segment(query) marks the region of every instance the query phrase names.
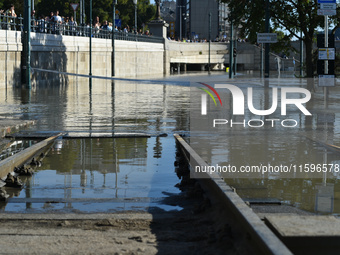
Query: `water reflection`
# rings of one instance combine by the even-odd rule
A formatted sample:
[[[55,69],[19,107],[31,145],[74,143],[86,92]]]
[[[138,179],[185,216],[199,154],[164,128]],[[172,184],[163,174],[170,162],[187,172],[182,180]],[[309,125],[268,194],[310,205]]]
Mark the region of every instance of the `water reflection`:
[[[24,91],[15,88],[0,92],[7,99],[0,104],[0,116],[8,116],[15,115],[25,119],[39,119],[38,125],[31,127],[31,131],[95,131],[160,133],[187,132],[191,129],[190,143],[208,163],[224,165],[231,164],[236,166],[270,164],[275,165],[336,164],[340,163],[338,154],[327,151],[322,146],[305,137],[340,146],[340,122],[338,104],[340,97],[340,87],[330,88],[327,104],[324,103],[323,89],[315,86],[314,82],[297,79],[272,79],[269,86],[300,86],[312,90],[312,99],[306,105],[312,116],[301,115],[299,110],[289,108],[289,117],[297,120],[298,124],[297,128],[288,129],[279,124],[272,128],[269,124],[262,128],[220,127],[221,135],[215,132],[204,132],[202,125],[202,117],[198,119],[196,133],[190,127],[190,107],[200,108],[200,91],[191,91],[193,99],[190,103],[190,87],[160,84],[149,84],[119,81],[111,82],[93,80],[92,92],[89,91],[88,81],[82,78],[70,78],[68,84],[37,84],[29,95]],[[167,138],[155,138],[121,142],[114,140],[107,144],[100,139],[59,141],[53,151],[51,157],[44,161],[51,165],[33,178],[31,183],[32,191],[30,196],[34,199],[35,187],[40,186],[39,195],[36,199],[56,195],[57,199],[93,197],[100,193],[105,199],[130,197],[150,194],[146,191],[150,184],[143,184],[144,178],[156,173],[158,179],[150,186],[156,189],[173,186],[168,179],[172,175],[161,175],[163,166],[166,170],[173,162],[163,160],[171,155],[173,146],[172,137]],[[312,178],[308,175],[301,174],[289,177],[274,173],[252,176],[245,174],[241,178],[230,175],[225,176],[228,184],[234,186],[243,198],[277,198],[284,202],[312,212],[340,214],[339,173],[333,172],[326,175],[318,174]],[[229,82],[245,90],[251,85],[254,90],[254,108],[259,109],[268,109],[272,104],[271,98],[272,90],[263,88],[261,80],[249,75]],[[172,82],[177,79],[190,82],[196,80],[209,83],[224,82],[228,79],[226,75],[195,75],[170,77],[165,79]],[[44,208],[63,209],[65,203],[39,203],[35,200],[32,210]],[[222,103],[232,109],[233,102],[230,94],[224,93]],[[80,203],[68,203],[68,208],[79,210],[85,209],[87,205]],[[53,185],[57,188],[53,192],[43,184],[51,181],[49,176],[56,176]],[[18,203],[9,203],[6,210],[26,209]],[[226,119],[233,118],[229,110],[219,116]],[[279,102],[278,109],[270,118],[281,118]],[[248,110],[243,117],[248,120],[254,117]],[[216,109],[211,101],[208,109]],[[266,117],[255,118],[266,122]],[[123,208],[127,203],[122,202],[119,206]],[[131,145],[123,150],[126,143]],[[160,196],[156,191],[155,196]]]
[[[8,203],[5,211],[64,210],[104,211],[123,209],[144,208],[158,205],[159,200],[164,196],[162,192],[178,193],[178,189],[173,187],[178,181],[172,169],[175,152],[174,141],[170,133],[189,130],[189,101],[190,88],[182,86],[133,82],[93,80],[91,91],[87,79],[76,77],[68,77],[67,83],[57,83],[39,82],[34,84],[30,93],[19,88],[0,90],[1,95],[5,95],[6,100],[0,104],[0,116],[15,116],[24,119],[33,119],[38,120],[37,125],[29,127],[29,131],[49,132],[62,131],[70,131],[75,132],[84,131],[120,133],[137,132],[156,134],[167,133],[170,137],[137,138],[123,139],[57,140],[48,157],[45,158],[42,170],[26,182],[26,189]],[[135,202],[125,199],[142,198]],[[94,200],[104,202],[95,206]],[[93,200],[85,202],[84,198]],[[79,203],[73,203],[78,199]]]
[[[162,132],[166,133],[175,130],[188,130],[189,93],[190,91],[189,87],[177,86],[158,84],[146,84],[115,81],[116,82],[97,80],[93,79],[93,85],[91,94],[89,90],[88,81],[82,78],[77,78],[78,81],[70,79],[69,83],[62,85],[55,84],[45,85],[36,85],[29,94],[30,98],[22,96],[23,90],[15,88],[7,93],[7,102],[0,103],[0,116],[10,114],[19,116],[26,119],[39,119],[38,125],[31,129],[42,131],[78,131],[82,130],[125,132],[133,132],[137,131],[146,132]]]
[[[14,197],[10,199],[6,206],[1,209],[4,211],[29,212],[50,210],[66,212],[82,211],[87,212],[105,212],[135,209],[145,210],[151,207],[162,207],[161,200],[165,197],[164,193],[180,193],[174,186],[178,181],[172,168],[175,157],[175,147],[173,139],[168,137],[158,138],[158,143],[166,144],[166,149],[161,147],[159,157],[154,157],[154,149],[157,145],[156,138],[133,138],[62,140],[55,144],[43,162],[37,173],[30,178],[22,178],[25,183],[25,189]]]
[[[168,132],[174,129],[181,130],[187,130],[188,103],[189,90],[187,87],[143,84],[116,82],[113,84],[98,81],[94,83],[92,93],[89,94],[88,87],[82,83],[70,85],[60,93],[57,91],[53,93],[39,89],[39,93],[32,95],[32,100],[31,107],[38,103],[49,108],[43,110],[39,107],[30,110],[31,118],[37,118],[42,119],[37,128],[39,130],[111,130],[117,132],[123,131]],[[50,95],[46,97],[46,92]]]
[[[32,145],[33,142],[34,144],[34,141],[23,141],[17,140],[19,141],[8,141],[8,143],[1,145],[0,146],[0,161],[5,159],[17,153],[18,153],[26,148],[27,148]]]

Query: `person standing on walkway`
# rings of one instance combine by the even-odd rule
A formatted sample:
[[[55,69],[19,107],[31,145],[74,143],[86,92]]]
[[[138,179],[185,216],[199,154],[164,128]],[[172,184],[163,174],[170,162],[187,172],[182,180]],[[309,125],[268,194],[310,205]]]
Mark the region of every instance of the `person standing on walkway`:
[[[12,3],[8,12],[8,16],[15,17],[17,17],[17,15],[15,11],[15,8],[13,4]]]
[[[70,19],[69,24],[72,35],[76,35],[76,30],[77,22],[75,21],[73,16],[71,16]]]
[[[60,34],[60,28],[62,21],[61,15],[60,17],[59,14],[59,10],[57,10],[53,18],[54,18],[54,22],[56,34]]]
[[[101,27],[101,25],[99,17],[97,16],[95,20],[93,25],[94,31],[94,33],[99,33],[99,31]]]
[[[7,12],[7,15],[11,17],[13,17],[10,19],[10,23],[8,29],[10,29],[11,31],[12,27],[12,25],[14,29],[15,23],[14,25],[15,22],[13,18],[15,18],[17,17],[17,15],[15,11],[14,6],[15,5],[11,4],[10,8]]]

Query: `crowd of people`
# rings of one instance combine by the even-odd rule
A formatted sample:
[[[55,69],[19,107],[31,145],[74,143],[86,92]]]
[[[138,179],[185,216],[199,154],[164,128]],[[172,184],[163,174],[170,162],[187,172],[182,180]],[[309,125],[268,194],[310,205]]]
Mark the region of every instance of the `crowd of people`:
[[[194,37],[192,39],[184,38],[182,40],[178,39],[180,38],[168,37],[168,40],[180,42],[191,43],[205,43],[209,42],[209,40],[205,38],[201,39]],[[222,37],[216,36],[216,38],[210,42],[217,42],[226,43],[230,43],[230,42],[226,37]],[[241,43],[245,43],[249,41],[247,39],[243,39],[239,38],[238,37],[237,42]]]
[[[50,15],[42,15],[37,17],[34,9],[31,14],[32,30],[33,32],[48,33],[56,34],[73,35],[88,35],[90,26],[90,24],[82,24],[78,25],[77,21],[75,21],[73,16],[68,17],[60,16],[58,9],[54,12],[50,12]],[[105,19],[101,24],[99,16],[97,16],[94,21],[92,25],[93,34],[110,34],[113,29],[113,24]],[[11,24],[16,23],[18,26],[19,22],[15,21],[15,18],[17,18],[17,14],[15,12],[14,5],[11,5],[10,9],[6,11],[0,9],[0,14],[7,18],[7,20],[3,22],[3,27],[7,25],[8,21]],[[127,24],[124,28],[115,26],[114,31],[124,33],[132,33],[142,35],[151,36],[149,30],[140,29],[138,31],[130,29],[130,28]]]
[[[11,4],[9,9],[6,11],[5,11],[2,9],[0,9],[0,14],[4,14],[11,17],[17,17],[17,15],[15,11],[15,8],[13,4]]]
[[[45,16],[43,15],[36,17],[35,10],[32,10],[31,16],[32,28],[32,32],[49,33],[55,34],[74,35],[89,35],[90,24],[81,24],[78,26],[76,19],[75,21],[73,16],[68,17],[60,16],[58,9],[54,12],[50,12],[50,15]],[[110,34],[113,30],[113,24],[105,20],[101,23],[98,15],[94,20],[92,26],[92,30],[94,35],[102,36],[106,36]],[[127,24],[126,26],[122,27],[115,26],[114,31],[120,33],[132,33],[142,35],[150,36],[151,34],[149,30],[139,29],[137,32],[135,29],[131,29]],[[15,18],[17,17],[13,3],[7,11],[0,10],[0,14],[9,17],[9,22],[13,23]],[[203,43],[208,41],[207,39],[203,39],[195,38],[189,39],[185,38],[181,40],[173,38],[168,37],[169,40],[175,40],[183,42],[198,42]],[[212,41],[217,42],[229,42],[226,37],[222,37],[216,36],[216,38]],[[245,40],[238,39],[239,42],[245,42]]]

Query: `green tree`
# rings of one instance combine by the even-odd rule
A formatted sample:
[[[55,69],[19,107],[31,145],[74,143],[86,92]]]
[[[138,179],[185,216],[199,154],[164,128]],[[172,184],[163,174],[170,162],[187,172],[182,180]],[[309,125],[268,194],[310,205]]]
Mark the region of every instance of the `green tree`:
[[[42,16],[49,16],[51,12],[54,12],[55,13],[58,9],[60,17],[61,16],[65,16],[66,17],[73,16],[73,11],[70,5],[70,2],[68,2],[60,0],[51,0],[47,1],[38,1],[35,6],[36,12],[37,17]]]
[[[38,16],[43,15],[49,15],[51,11],[59,10],[61,16],[73,16],[73,10],[70,5],[70,3],[80,1],[73,1],[67,2],[63,0],[54,0],[46,1],[38,0],[36,3],[36,12]],[[92,0],[92,10],[93,22],[98,15],[101,23],[105,20],[112,22],[113,0]],[[134,12],[135,8],[132,0],[118,0],[118,4],[116,5],[116,9],[120,11],[120,18],[122,21],[122,25],[128,25],[133,28],[134,22]],[[150,0],[138,0],[137,6],[138,22],[138,27],[142,27],[142,23],[146,23],[150,21],[154,16],[156,11],[155,6],[150,4]],[[86,23],[89,23],[89,7],[90,1],[87,0],[85,3]],[[79,17],[79,7],[78,12],[77,17]],[[0,0],[1,1],[10,1],[8,0]]]
[[[317,15],[317,0],[270,0],[271,31],[279,30],[287,32],[286,36],[282,36],[280,42],[287,46],[287,44],[290,38],[295,37],[302,40],[305,44],[306,54],[306,69],[307,77],[313,77],[313,44],[315,37],[315,33],[317,28],[323,25],[324,17]],[[229,19],[234,21],[235,24],[242,25],[241,32],[244,36],[248,36],[252,42],[256,42],[256,32],[264,32],[265,12],[265,0],[224,0],[222,1],[228,3],[232,14]],[[302,31],[302,36],[301,38],[300,31]]]
[[[21,15],[23,16],[24,1],[20,0],[0,0],[0,9],[4,10],[5,11],[9,9],[12,3],[13,5],[14,3],[16,13],[19,17]]]
[[[138,28],[142,27],[142,23],[146,24],[155,16],[156,10],[155,6],[150,4],[150,0],[138,0],[137,3],[137,24]],[[120,12],[120,17],[122,21],[122,26],[128,25],[130,28],[134,27],[134,23],[135,7],[132,0],[118,0],[118,3],[117,8]]]

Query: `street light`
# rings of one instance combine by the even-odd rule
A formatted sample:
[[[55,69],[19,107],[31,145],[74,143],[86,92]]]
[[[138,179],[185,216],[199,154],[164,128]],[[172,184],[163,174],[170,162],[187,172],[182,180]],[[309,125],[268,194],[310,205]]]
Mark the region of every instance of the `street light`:
[[[89,89],[91,94],[92,90],[92,21],[92,0],[90,0],[89,13],[90,18],[89,35],[89,77],[90,75],[89,84]]]
[[[182,41],[182,17],[183,19],[182,14],[182,8],[185,8],[185,6],[178,6],[180,9],[180,41]]]
[[[115,43],[114,39],[115,33],[115,13],[116,9],[115,8],[117,4],[117,0],[113,0],[113,13],[112,20],[113,18],[112,27],[112,50],[111,69],[111,76],[115,76]]]
[[[187,21],[189,17],[189,14],[187,13],[182,13],[183,18],[184,22],[184,28],[181,28],[185,30],[183,32],[182,30],[182,35],[183,33],[185,38],[187,35]]]
[[[133,0],[133,2],[135,6],[135,33],[137,33],[137,0]]]

